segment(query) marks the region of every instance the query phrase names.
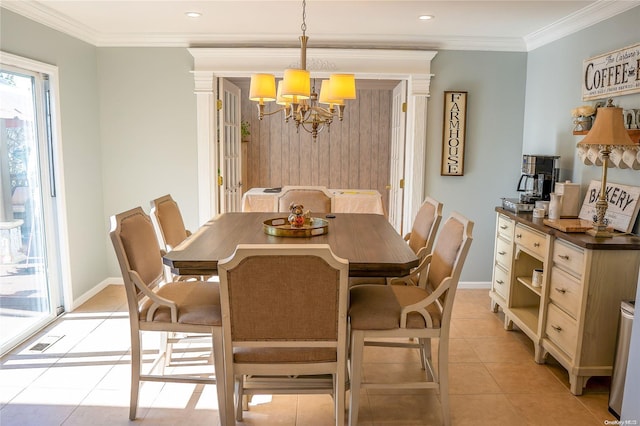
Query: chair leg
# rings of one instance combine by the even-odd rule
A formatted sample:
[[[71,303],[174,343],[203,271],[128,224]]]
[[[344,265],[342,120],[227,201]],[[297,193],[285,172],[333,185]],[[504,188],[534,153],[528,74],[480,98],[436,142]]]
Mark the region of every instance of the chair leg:
[[[359,400],[360,394],[360,387],[362,380],[362,368],[364,344],[364,332],[360,330],[351,330],[351,337],[350,378],[350,395],[349,418],[349,426],[356,426],[358,421]]]
[[[435,380],[432,374],[432,356],[431,339],[427,338],[419,338],[418,340],[420,348],[420,352],[422,367],[425,370],[428,380]]]
[[[344,426],[345,422],[345,409],[346,387],[346,379],[343,368],[342,371],[338,371],[334,376],[334,408],[336,420],[336,426]]]
[[[131,372],[130,409],[129,416],[130,420],[135,420],[136,416],[139,394],[141,367],[141,354],[142,352],[140,331],[136,331],[132,330],[131,335]]]
[[[223,346],[222,329],[217,327],[212,330],[212,341],[213,351],[212,349],[216,380],[216,386],[219,416],[221,425],[225,426],[229,424],[229,420],[233,418],[232,414],[233,410],[229,410],[229,404],[226,383],[226,376],[224,364],[224,355]]]
[[[244,389],[244,375],[238,375],[235,379],[235,397],[236,401],[235,410],[235,420],[241,422],[243,419],[243,410],[245,402],[245,399],[243,391]],[[247,403],[248,406],[248,400]]]
[[[443,426],[449,426],[451,422],[450,416],[449,397],[449,391],[448,386],[449,382],[448,377],[448,339],[439,339],[438,362],[438,380],[439,386],[438,388],[440,397],[443,420]]]

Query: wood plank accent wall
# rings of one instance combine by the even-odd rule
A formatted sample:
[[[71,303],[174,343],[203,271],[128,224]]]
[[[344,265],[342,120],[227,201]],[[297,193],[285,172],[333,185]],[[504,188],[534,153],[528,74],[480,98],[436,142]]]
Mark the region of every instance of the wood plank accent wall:
[[[328,188],[357,189],[376,189],[382,194],[385,210],[388,211],[388,190],[390,166],[391,119],[392,90],[385,88],[358,88],[356,100],[347,101],[343,123],[335,119],[329,130],[323,130],[314,143],[310,134],[301,129],[297,134],[294,123],[285,123],[281,112],[258,121],[256,103],[248,100],[248,84],[241,84],[242,96],[242,119],[250,123],[250,142],[243,144],[246,148],[246,180],[243,184],[244,190],[256,187],[279,187],[287,185],[322,185]],[[265,109],[269,111],[276,110],[276,103],[269,103]]]

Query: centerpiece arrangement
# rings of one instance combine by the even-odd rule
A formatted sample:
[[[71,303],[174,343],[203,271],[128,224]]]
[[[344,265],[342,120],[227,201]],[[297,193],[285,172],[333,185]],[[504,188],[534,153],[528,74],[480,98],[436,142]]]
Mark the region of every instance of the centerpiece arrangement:
[[[312,218],[309,210],[305,211],[303,204],[291,203],[289,208],[290,212],[289,216],[285,218],[279,218],[269,219],[263,222],[263,229],[266,234],[281,237],[308,237],[322,235],[328,233],[328,222],[320,218]]]

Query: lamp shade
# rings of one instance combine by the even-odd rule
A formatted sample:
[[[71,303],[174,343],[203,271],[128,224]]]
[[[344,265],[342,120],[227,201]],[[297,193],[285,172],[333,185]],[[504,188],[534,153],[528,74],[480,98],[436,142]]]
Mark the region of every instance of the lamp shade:
[[[275,77],[271,74],[255,74],[251,76],[249,100],[261,102],[264,101],[270,102],[276,100],[276,94]]]
[[[624,125],[622,108],[610,106],[598,108],[594,124],[589,132],[582,141],[578,142],[578,146],[592,145],[615,146],[636,145],[630,137],[628,132]]]
[[[330,99],[330,80],[322,80],[320,92],[318,102],[320,103],[334,105],[344,105],[344,100],[340,99]]]
[[[281,94],[283,98],[293,99],[294,95],[299,99],[308,99],[310,96],[310,72],[302,69],[286,69],[284,72],[284,76],[282,86],[282,92]]]
[[[356,99],[355,75],[351,74],[334,74],[330,76],[330,88],[329,99]]]

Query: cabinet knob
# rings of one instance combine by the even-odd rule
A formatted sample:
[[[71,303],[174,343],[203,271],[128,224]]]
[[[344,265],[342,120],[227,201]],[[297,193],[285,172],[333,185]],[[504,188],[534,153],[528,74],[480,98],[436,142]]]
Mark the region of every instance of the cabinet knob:
[[[500,255],[504,255],[507,253],[505,251],[501,251],[497,253]]]
[[[550,326],[555,330],[559,332],[563,330],[562,329],[560,326],[552,325]]]
[[[539,247],[540,245],[541,244],[536,242],[532,245],[534,245],[534,247]]]
[[[562,288],[555,288],[556,291],[562,294],[565,294],[567,290]]]
[[[522,238],[522,234],[518,234],[517,233],[516,238],[520,239],[518,238]]]
[[[567,255],[558,255],[558,257],[565,260],[569,260],[569,256]]]
[[[508,228],[506,225],[502,225],[503,226],[499,226],[501,227],[499,228],[504,230]]]
[[[503,280],[496,280],[496,283],[501,285],[505,283],[504,282]]]

